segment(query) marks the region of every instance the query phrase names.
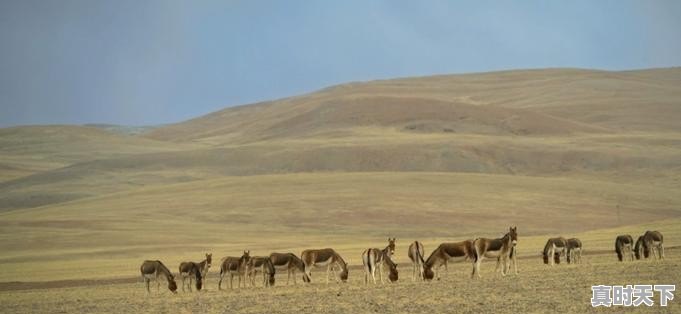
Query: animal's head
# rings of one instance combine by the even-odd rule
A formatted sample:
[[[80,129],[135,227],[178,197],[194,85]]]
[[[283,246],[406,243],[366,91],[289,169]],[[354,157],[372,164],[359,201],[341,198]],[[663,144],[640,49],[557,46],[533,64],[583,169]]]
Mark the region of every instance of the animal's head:
[[[175,281],[173,276],[171,274],[168,279],[168,288],[171,292],[176,293],[177,293],[177,285]]]
[[[549,260],[548,253],[549,252],[546,251],[542,252],[543,260],[544,264],[549,264]]]
[[[348,264],[344,263],[344,266],[342,270],[339,275],[340,278],[344,283],[347,282],[348,278],[348,270],[347,265]]]
[[[275,284],[275,274],[270,274],[268,279],[269,283],[269,286],[274,286]]]
[[[206,262],[207,268],[211,268],[210,267],[212,264],[212,253],[206,253]]]
[[[389,275],[389,278],[391,282],[396,282],[398,279],[398,273],[397,266],[395,263],[394,267],[391,267]]]
[[[515,245],[516,245],[518,240],[517,231],[517,226],[513,226],[515,227],[509,227],[509,233],[511,240],[512,244]]]
[[[244,264],[246,264],[250,263],[251,258],[250,255],[250,250],[244,250],[241,259]]]
[[[389,249],[388,253],[391,257],[394,254],[395,250],[395,238],[388,238],[388,245]]]
[[[424,279],[428,280],[429,281],[433,279],[434,277],[434,273],[431,267],[428,267],[424,265]]]
[[[202,280],[201,276],[197,276],[195,284],[196,286],[197,291],[200,291],[201,290],[203,285],[202,284]]]
[[[644,254],[643,241],[643,236],[640,236],[636,242],[634,250],[635,256],[637,260],[641,259]]]

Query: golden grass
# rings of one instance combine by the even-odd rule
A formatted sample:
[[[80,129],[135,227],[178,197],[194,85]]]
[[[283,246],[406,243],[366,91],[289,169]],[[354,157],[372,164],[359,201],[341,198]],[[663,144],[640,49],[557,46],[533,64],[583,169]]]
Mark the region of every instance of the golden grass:
[[[65,312],[194,313],[198,312],[263,313],[317,312],[322,313],[350,312],[354,313],[387,312],[405,313],[464,312],[526,313],[531,312],[597,312],[606,311],[590,308],[591,285],[662,284],[678,284],[681,280],[681,251],[677,248],[681,241],[681,219],[650,224],[595,231],[575,235],[583,240],[586,249],[582,265],[558,265],[552,268],[542,263],[539,256],[523,255],[519,260],[519,275],[512,274],[505,277],[493,272],[495,261],[482,262],[482,279],[470,280],[471,263],[450,264],[441,281],[412,283],[410,266],[404,262],[407,243],[399,243],[397,252],[401,279],[395,284],[365,286],[363,270],[352,266],[348,284],[331,283],[327,286],[323,282],[324,270],[313,271],[313,284],[309,285],[285,286],[286,275],[278,274],[275,288],[266,289],[262,287],[217,291],[217,278],[213,275],[208,279],[206,288],[200,293],[180,293],[173,295],[162,286],[159,293],[153,284],[152,295],[147,295],[142,282],[128,283],[88,282],[86,286],[63,288],[48,288],[50,284],[25,291],[1,291],[0,298],[4,313],[46,312]],[[614,252],[596,252],[600,250],[610,249],[614,236],[621,232],[641,232],[646,229],[662,230],[667,240],[666,260],[662,261],[617,262]],[[678,312],[681,308],[677,300],[670,301],[668,308],[660,308],[657,294],[654,308],[612,308],[607,311],[645,312],[652,310],[657,313]],[[535,251],[546,236],[520,237],[519,249],[521,253]],[[129,265],[131,276],[139,265]],[[428,241],[425,247],[432,248],[436,242]],[[341,248],[343,254],[350,255],[349,249]],[[215,265],[211,273],[218,272]],[[103,270],[108,265],[99,265]],[[358,255],[360,250],[351,253]]]

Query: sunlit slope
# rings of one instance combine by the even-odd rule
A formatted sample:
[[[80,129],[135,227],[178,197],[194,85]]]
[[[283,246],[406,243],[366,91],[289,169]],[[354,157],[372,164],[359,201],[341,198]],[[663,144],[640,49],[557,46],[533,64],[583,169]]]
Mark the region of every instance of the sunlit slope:
[[[17,178],[39,172],[59,168],[80,162],[105,158],[113,158],[124,155],[162,151],[176,150],[190,145],[171,145],[167,143],[137,137],[127,136],[111,133],[97,128],[89,127],[61,125],[48,125],[44,126],[25,126],[0,129],[0,182]]]
[[[339,85],[306,95],[257,104],[226,109],[184,122],[156,129],[146,134],[150,138],[177,141],[201,141],[214,144],[239,143],[276,138],[287,138],[329,133],[337,130],[370,125],[394,128],[407,132],[436,132],[511,135],[565,135],[577,133],[601,133],[625,131],[681,131],[681,106],[678,101],[681,97],[681,68],[615,72],[568,69],[525,70],[398,79]]]

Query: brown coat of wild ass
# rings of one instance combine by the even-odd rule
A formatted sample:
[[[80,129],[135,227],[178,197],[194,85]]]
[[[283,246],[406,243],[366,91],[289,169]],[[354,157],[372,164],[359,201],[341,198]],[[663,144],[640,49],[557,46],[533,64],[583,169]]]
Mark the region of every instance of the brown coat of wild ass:
[[[222,259],[221,264],[220,277],[218,285],[219,290],[221,290],[221,284],[225,275],[229,274],[230,280],[230,289],[234,288],[233,287],[233,277],[236,275],[238,278],[238,287],[240,287],[243,278],[245,288],[246,284],[246,279],[245,277],[247,269],[248,262],[250,261],[250,252],[245,250],[241,257],[227,257]]]
[[[205,253],[206,259],[199,263],[191,262],[182,262],[179,267],[179,272],[182,282],[182,290],[185,291],[185,281],[188,277],[189,281],[188,286],[190,293],[191,291],[192,276],[195,278],[196,289],[200,290],[205,283],[205,279],[211,266],[212,260],[212,254],[207,253],[206,255]]]
[[[501,271],[502,276],[505,276],[507,271],[510,266],[508,262],[509,258],[514,258],[513,262],[517,265],[517,261],[515,261],[515,254],[511,254],[518,241],[517,234],[517,227],[509,227],[509,232],[502,237],[497,239],[479,238],[474,240],[474,245],[476,257],[475,266],[472,275],[473,276],[477,273],[478,278],[481,277],[479,268],[481,263],[484,258],[497,258],[497,269],[500,263],[504,263]]]
[[[287,275],[287,286],[292,275],[293,277],[294,285],[297,284],[295,275],[296,271],[300,271],[303,275],[303,282],[309,282],[309,278],[305,272],[304,262],[293,253],[271,253],[269,257],[275,269],[287,270]]]
[[[252,287],[255,287],[255,278],[257,275],[258,271],[262,272],[263,278],[263,286],[266,287],[270,286],[274,286],[275,282],[275,275],[276,271],[269,257],[270,256],[257,256],[255,257],[251,257],[247,265],[247,274],[250,279]]]
[[[656,231],[646,231],[646,233],[638,238],[637,242],[636,242],[634,251],[635,253],[636,259],[649,258],[652,252],[653,258],[664,259],[664,255],[663,236],[660,232]],[[655,253],[657,250],[657,256]]]
[[[576,238],[571,238],[567,240],[567,263],[570,264],[580,263],[581,265],[582,247],[582,241]]]
[[[417,276],[419,279],[424,280],[424,266],[425,262],[424,257],[425,253],[423,244],[419,241],[415,241],[411,243],[408,249],[408,256],[412,263],[412,281],[415,281]]]
[[[625,255],[628,251],[631,262],[634,260],[634,241],[631,235],[625,234],[627,235],[620,235],[616,237],[615,245],[615,249],[618,259],[620,262],[624,261]]]
[[[474,263],[476,260],[476,256],[473,239],[464,241],[451,243],[442,243],[433,251],[423,264],[424,272],[423,272],[425,280],[431,280],[437,276],[438,281],[440,278],[438,269],[452,260],[452,262],[469,261]]]
[[[311,271],[313,267],[327,267],[326,278],[326,282],[328,285],[330,272],[333,272],[337,281],[347,282],[348,276],[348,269],[347,264],[339,254],[334,250],[330,248],[323,249],[316,249],[306,250],[301,253],[301,259],[304,263],[305,273],[310,281],[307,283],[311,282]],[[335,266],[340,269],[340,273],[336,274]]]
[[[157,291],[160,290],[160,282],[158,278],[161,276],[165,277],[168,283],[168,288],[172,293],[177,293],[177,286],[174,277],[170,271],[161,261],[155,260],[145,260],[140,267],[141,276],[146,284],[147,293],[150,293],[150,282],[153,278],[157,283]]]
[[[544,264],[549,264],[552,266],[555,264],[560,264],[560,255],[565,255],[567,247],[567,240],[563,237],[552,238],[548,239],[546,244],[542,252]]]
[[[388,266],[389,274],[389,280],[392,282],[398,280],[397,264],[392,261],[391,257],[394,253],[395,249],[395,238],[388,238],[388,245],[382,250],[375,248],[366,249],[362,254],[362,259],[365,270],[365,284],[368,284],[368,277],[371,276],[375,285],[376,283],[375,274],[378,270],[381,283],[384,283],[383,276],[384,271],[383,268]]]

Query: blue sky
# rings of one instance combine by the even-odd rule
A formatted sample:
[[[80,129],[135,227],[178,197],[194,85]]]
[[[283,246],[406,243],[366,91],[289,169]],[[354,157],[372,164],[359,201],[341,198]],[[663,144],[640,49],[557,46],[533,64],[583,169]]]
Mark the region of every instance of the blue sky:
[[[178,122],[230,106],[300,94],[343,82],[449,73],[461,73],[525,68],[572,67],[614,70],[660,67],[681,66],[681,1],[290,1],[250,1],[0,0],[0,127],[25,124],[64,124],[105,123],[140,125]]]

